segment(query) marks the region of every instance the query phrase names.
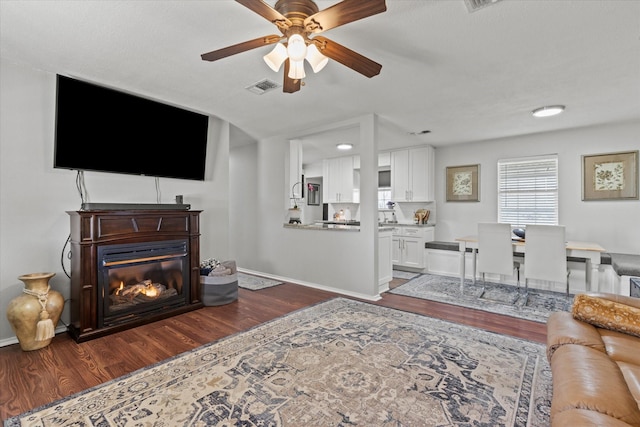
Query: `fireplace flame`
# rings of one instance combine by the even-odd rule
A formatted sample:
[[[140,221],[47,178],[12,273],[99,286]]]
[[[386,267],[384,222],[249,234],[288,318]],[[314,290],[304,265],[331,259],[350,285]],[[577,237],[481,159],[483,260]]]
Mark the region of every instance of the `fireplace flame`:
[[[129,285],[125,286],[123,282],[121,282],[119,287],[113,292],[113,295],[118,296],[130,298],[134,298],[138,295],[143,295],[147,297],[154,298],[161,296],[166,289],[164,285],[159,284],[155,284],[150,280],[145,280],[134,285]]]
[[[142,291],[143,294],[149,297],[154,297],[158,296],[159,292],[158,288],[152,284],[147,284],[145,288]]]

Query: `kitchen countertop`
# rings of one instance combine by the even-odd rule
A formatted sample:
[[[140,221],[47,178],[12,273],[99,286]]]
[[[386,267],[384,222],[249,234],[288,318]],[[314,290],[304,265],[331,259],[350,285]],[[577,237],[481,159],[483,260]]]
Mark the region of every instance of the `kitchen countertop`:
[[[385,227],[410,226],[417,227],[431,227],[435,226],[435,223],[420,224],[412,223],[414,222],[408,223],[409,222],[402,223],[384,222],[380,222],[378,226]],[[321,221],[316,221],[315,223],[331,224],[344,225],[359,226],[361,222],[353,220],[346,221],[328,220]]]
[[[323,223],[305,224],[290,224],[286,223],[282,225],[286,228],[300,229],[317,230],[332,230],[347,231],[351,231],[360,232],[360,225],[355,225],[342,223],[333,223],[321,222]],[[380,231],[392,231],[393,228],[390,223],[389,225],[382,225],[377,229]]]
[[[420,224],[412,223],[381,223],[385,226],[395,227],[399,226],[424,227],[434,227],[435,223]]]

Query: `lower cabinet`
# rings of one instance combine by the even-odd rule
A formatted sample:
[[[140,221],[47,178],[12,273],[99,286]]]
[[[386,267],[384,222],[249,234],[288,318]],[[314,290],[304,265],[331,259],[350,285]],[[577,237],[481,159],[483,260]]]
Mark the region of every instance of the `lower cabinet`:
[[[425,268],[425,242],[434,240],[434,227],[398,226],[394,227],[392,245],[392,261],[393,265],[415,268]]]

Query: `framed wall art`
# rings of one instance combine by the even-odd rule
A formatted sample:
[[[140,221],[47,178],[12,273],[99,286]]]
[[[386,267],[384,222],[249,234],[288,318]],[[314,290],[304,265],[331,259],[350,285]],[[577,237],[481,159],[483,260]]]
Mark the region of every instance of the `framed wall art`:
[[[446,201],[479,201],[479,174],[480,164],[470,165],[446,167]]]
[[[597,200],[612,200],[639,199],[638,186],[638,151],[623,152],[588,155],[582,155],[582,201]]]

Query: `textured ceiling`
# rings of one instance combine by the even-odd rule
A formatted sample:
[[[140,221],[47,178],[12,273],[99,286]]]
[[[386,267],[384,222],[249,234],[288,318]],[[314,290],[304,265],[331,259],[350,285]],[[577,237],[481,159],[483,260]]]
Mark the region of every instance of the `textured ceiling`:
[[[463,0],[388,0],[386,12],[323,33],[323,35],[382,64],[381,74],[369,79],[333,61],[315,76],[308,68],[305,85],[298,93],[286,94],[279,89],[257,96],[244,88],[266,77],[281,83],[283,70],[274,74],[261,59],[271,48],[263,47],[214,62],[201,61],[199,54],[277,32],[275,26],[235,1],[48,1],[1,0],[0,5],[0,54],[4,59],[50,72],[72,76],[190,108],[227,120],[251,137],[256,139],[298,131],[376,112],[381,120],[408,133],[429,129],[432,133],[412,137],[416,145],[426,143],[439,146],[636,119],[640,118],[640,1],[550,1],[504,0],[470,14]],[[533,119],[530,110],[549,104],[566,104],[566,113],[549,119]],[[320,10],[337,1],[317,1]]]

